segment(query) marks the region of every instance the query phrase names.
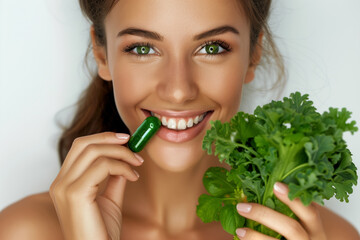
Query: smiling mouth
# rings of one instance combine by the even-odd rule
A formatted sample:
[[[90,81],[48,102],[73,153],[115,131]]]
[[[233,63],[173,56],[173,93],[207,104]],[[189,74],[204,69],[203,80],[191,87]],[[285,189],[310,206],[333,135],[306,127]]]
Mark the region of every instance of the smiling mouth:
[[[147,110],[146,110],[151,116],[155,116],[161,120],[162,127],[163,126],[168,129],[175,130],[184,130],[192,128],[201,123],[208,114],[213,112],[214,111],[209,111],[198,114],[191,116],[182,116],[184,117],[178,116],[165,116],[165,114],[160,113]]]

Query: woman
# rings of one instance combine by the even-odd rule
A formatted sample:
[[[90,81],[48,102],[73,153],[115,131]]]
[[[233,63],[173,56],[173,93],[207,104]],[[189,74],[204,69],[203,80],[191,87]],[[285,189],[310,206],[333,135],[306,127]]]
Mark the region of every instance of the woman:
[[[196,215],[195,210],[198,198],[204,191],[201,179],[207,167],[220,165],[216,159],[201,150],[202,140],[211,120],[228,121],[238,110],[243,85],[252,81],[262,55],[271,53],[277,57],[266,23],[271,1],[202,0],[192,1],[159,0],[151,2],[147,0],[93,1],[79,0],[83,11],[92,22],[91,35],[93,52],[98,68],[98,74],[93,80],[82,100],[72,125],[64,133],[60,143],[60,153],[64,161],[61,170],[52,185],[49,193],[32,196],[4,210],[0,216],[0,239],[130,239],[231,239],[218,223],[203,224]],[[263,206],[252,204],[238,204],[239,214],[259,222],[275,230],[288,239],[359,239],[359,235],[349,223],[328,210],[315,204],[305,207],[297,200],[289,202],[286,185],[278,182],[274,187],[274,193],[296,213],[300,220],[296,221]],[[129,136],[127,132],[133,133],[145,118],[152,114],[158,116],[165,125],[140,154],[134,154],[126,146]],[[272,239],[249,229],[237,229],[239,239]],[[269,50],[263,45],[264,39],[269,45]]]

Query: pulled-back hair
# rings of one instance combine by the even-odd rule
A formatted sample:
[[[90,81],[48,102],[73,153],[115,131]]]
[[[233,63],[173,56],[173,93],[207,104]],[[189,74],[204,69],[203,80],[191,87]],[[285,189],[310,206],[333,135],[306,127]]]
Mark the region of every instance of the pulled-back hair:
[[[91,82],[82,94],[77,106],[77,110],[73,119],[69,126],[65,127],[59,142],[58,149],[61,163],[63,162],[74,140],[78,137],[106,131],[129,133],[127,128],[119,116],[115,103],[112,82],[103,80],[96,72],[93,77]],[[250,57],[252,57],[254,48],[258,42],[258,38],[260,33],[264,34],[262,45],[262,62],[270,64],[274,63],[278,70],[278,79],[275,83],[275,85],[282,81],[284,70],[282,59],[276,46],[268,26],[268,21],[271,3],[271,0],[238,0],[238,2],[246,14],[250,24]],[[104,24],[104,20],[109,12],[119,0],[79,0],[80,6],[83,13],[94,28],[95,38],[97,45],[106,47],[106,37]],[[87,54],[91,51],[91,44],[89,43]]]

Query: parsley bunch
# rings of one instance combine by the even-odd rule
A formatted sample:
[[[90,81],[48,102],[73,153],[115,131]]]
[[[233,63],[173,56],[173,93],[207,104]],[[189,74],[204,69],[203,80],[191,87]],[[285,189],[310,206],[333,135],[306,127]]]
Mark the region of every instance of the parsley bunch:
[[[351,113],[344,108],[340,110],[332,108],[322,114],[318,113],[306,94],[302,95],[297,91],[281,101],[275,101],[255,109],[254,114],[239,112],[228,123],[222,123],[218,120],[211,123],[212,127],[207,132],[203,142],[203,148],[209,154],[215,154],[221,162],[225,161],[231,168],[230,172],[226,168],[214,167],[208,169],[203,178],[203,183],[209,195],[204,194],[199,197],[197,209],[197,215],[205,222],[220,221],[225,231],[233,235],[237,240],[235,229],[241,227],[248,227],[260,232],[281,239],[280,235],[265,226],[239,215],[236,209],[236,204],[240,202],[250,202],[259,203],[291,217],[296,218],[293,212],[273,195],[273,186],[278,180],[289,185],[289,199],[299,198],[305,206],[314,201],[323,205],[323,199],[329,199],[334,196],[341,201],[347,201],[353,186],[357,184],[356,167],[352,161],[352,155],[343,138],[343,133],[348,131],[352,134],[358,130],[355,121],[349,121]]]

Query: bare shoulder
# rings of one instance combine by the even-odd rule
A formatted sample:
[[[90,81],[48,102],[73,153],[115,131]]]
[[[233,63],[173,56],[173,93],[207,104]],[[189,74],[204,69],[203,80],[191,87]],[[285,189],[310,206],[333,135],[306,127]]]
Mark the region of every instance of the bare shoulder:
[[[60,227],[53,204],[48,193],[41,193],[39,194],[31,195],[7,207],[0,212],[0,239],[4,240],[27,239],[38,239],[36,240],[48,239],[61,240],[62,236]]]
[[[327,208],[319,205],[316,205],[320,214],[321,220],[322,218],[323,225],[329,237],[328,239],[347,239],[360,240],[360,236],[358,231],[346,220],[340,216],[333,212]]]

